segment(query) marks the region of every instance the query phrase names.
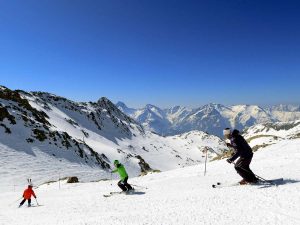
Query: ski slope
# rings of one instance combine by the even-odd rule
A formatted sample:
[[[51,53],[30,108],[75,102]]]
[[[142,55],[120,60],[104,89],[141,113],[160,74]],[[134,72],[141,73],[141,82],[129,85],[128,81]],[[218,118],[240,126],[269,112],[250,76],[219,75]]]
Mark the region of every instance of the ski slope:
[[[118,180],[115,175],[112,181],[104,181],[91,183],[63,184],[53,183],[41,186],[35,190],[41,207],[27,208],[24,204],[23,208],[17,208],[18,202],[13,203],[20,197],[23,190],[18,189],[0,193],[0,225],[96,225],[108,225],[112,224],[125,225],[133,224],[142,225],[171,225],[217,224],[244,225],[248,224],[271,225],[293,225],[300,224],[300,217],[299,213],[300,203],[300,139],[284,140],[269,146],[255,153],[251,167],[255,173],[267,179],[285,178],[278,186],[260,185],[227,187],[215,189],[211,188],[212,183],[220,182],[229,184],[240,180],[233,167],[224,160],[211,162],[207,166],[207,175],[203,176],[204,164],[192,166],[130,179],[130,183],[148,188],[138,188],[137,193],[133,195],[116,195],[104,199],[103,194],[119,190],[116,184]]]
[[[132,177],[152,171],[164,171],[187,166],[195,165],[205,161],[204,149],[208,149],[219,153],[226,149],[225,143],[219,138],[201,131],[192,131],[180,135],[164,137],[147,131],[140,125],[120,111],[113,103],[106,98],[101,98],[96,102],[78,103],[50,93],[15,91],[0,86],[0,175],[1,179],[0,186],[0,192],[23,187],[27,177],[31,177],[38,184],[53,180],[57,180],[63,177],[76,176],[83,182],[100,180],[110,176],[109,171],[113,161],[117,159],[123,162]]]

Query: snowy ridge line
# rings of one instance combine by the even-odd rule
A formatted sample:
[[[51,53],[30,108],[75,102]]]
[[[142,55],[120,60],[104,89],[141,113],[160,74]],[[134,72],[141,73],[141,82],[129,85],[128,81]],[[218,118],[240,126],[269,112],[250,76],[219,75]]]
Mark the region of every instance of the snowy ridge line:
[[[147,105],[141,109],[135,109],[127,107],[124,103],[118,101],[117,105],[120,110],[133,118],[148,129],[162,135],[174,135],[195,130],[200,130],[222,137],[222,128],[229,127],[235,128],[242,130],[253,125],[269,122],[271,123],[278,122],[286,122],[298,120],[300,119],[300,105],[281,105],[264,108],[256,105],[239,105],[227,106],[220,104],[211,103],[194,109],[178,106],[173,107],[169,109],[160,109],[159,107],[152,105]]]
[[[4,87],[0,94],[0,118],[0,162],[3,166],[3,174],[0,189],[11,190],[14,185],[24,185],[25,179],[21,176],[30,177],[37,183],[41,183],[51,180],[57,180],[56,172],[60,170],[60,177],[78,176],[80,181],[99,180],[110,176],[108,172],[111,168],[113,160],[118,159],[124,163],[131,177],[155,171],[164,171],[197,164],[204,162],[204,154],[203,149],[208,147],[218,152],[224,151],[226,147],[218,137],[199,131],[191,131],[186,134],[164,137],[145,130],[142,126],[123,113],[110,101],[106,98],[101,98],[96,102],[78,103],[56,95],[43,92],[34,92],[14,91]],[[18,183],[11,180],[10,176],[15,177]],[[215,156],[212,152],[209,157],[213,158]]]

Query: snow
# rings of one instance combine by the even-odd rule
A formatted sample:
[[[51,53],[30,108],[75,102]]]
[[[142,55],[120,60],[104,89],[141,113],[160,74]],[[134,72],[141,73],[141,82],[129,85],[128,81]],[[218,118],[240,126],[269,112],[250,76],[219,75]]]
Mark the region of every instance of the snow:
[[[32,148],[30,153],[10,148],[7,146],[0,143],[0,148],[1,168],[0,173],[1,175],[0,192],[19,189],[26,184],[26,178],[34,178],[36,185],[49,181],[56,181],[67,176],[76,176],[80,177],[80,180],[85,181],[99,180],[108,177],[104,171],[96,167],[92,167],[84,163],[84,161],[67,151],[58,150],[54,151],[46,148],[42,152],[39,147]],[[55,153],[55,157],[51,155]]]
[[[170,224],[208,224],[235,225],[258,224],[262,225],[273,224],[295,225],[300,223],[299,209],[300,205],[300,139],[293,140],[283,140],[262,150],[255,153],[251,167],[255,173],[267,179],[284,178],[284,182],[277,186],[260,185],[231,187],[216,189],[211,188],[211,184],[217,182],[232,183],[240,179],[234,170],[233,165],[229,164],[224,160],[211,162],[207,165],[207,176],[203,175],[204,165],[191,166],[170,171],[129,179],[130,183],[148,188],[149,189],[139,188],[138,193],[134,195],[117,195],[104,199],[103,194],[118,190],[116,177],[111,181],[105,181],[90,183],[66,184],[62,182],[60,190],[57,182],[41,186],[35,190],[39,203],[44,206],[29,209],[25,205],[21,208],[17,208],[19,198],[23,189],[19,187],[14,191],[5,191],[0,193],[1,202],[0,207],[0,225],[21,225],[33,225],[37,224],[50,225],[85,225],[116,224],[120,225],[137,224],[149,224],[153,225]]]
[[[94,164],[79,157],[73,149],[60,148],[61,146],[50,145],[48,141],[27,143],[26,138],[32,137],[32,127],[25,126],[21,118],[22,112],[17,109],[8,108],[9,112],[16,117],[17,124],[11,125],[6,118],[2,122],[11,128],[12,134],[5,133],[4,129],[0,129],[0,200],[0,225],[68,224],[72,225],[107,224],[181,224],[296,224],[300,224],[300,218],[297,213],[300,203],[299,191],[300,187],[300,129],[299,122],[255,126],[248,129],[245,137],[250,139],[251,146],[270,144],[256,152],[251,167],[255,173],[267,179],[284,177],[284,182],[278,186],[238,186],[212,190],[211,185],[217,182],[229,184],[240,180],[233,167],[224,160],[207,163],[207,173],[204,177],[204,148],[211,148],[219,152],[225,147],[224,142],[218,137],[199,131],[192,131],[174,136],[163,137],[147,131],[143,132],[140,126],[113,108],[108,100],[103,98],[96,103],[77,103],[46,93],[38,95],[25,95],[31,106],[49,115],[50,130],[66,132],[75,139],[82,140],[83,130],[89,134],[84,141],[100,154],[106,154],[109,163],[118,158],[125,166],[130,176],[129,183],[148,188],[137,188],[137,193],[132,195],[117,195],[104,199],[103,194],[119,190],[117,186],[117,176],[113,174],[113,180],[102,181],[110,177],[110,174]],[[39,203],[44,206],[31,208],[17,208],[27,179],[32,177]],[[140,173],[139,160],[128,155],[141,155],[150,166],[164,172],[137,177]],[[240,106],[235,109],[248,112],[238,116],[246,121],[251,120],[248,115],[257,115],[261,108],[248,106]],[[211,104],[203,108],[203,112],[227,111],[230,115],[230,108],[226,108],[221,105]],[[78,176],[81,183],[67,185],[64,181],[56,182],[64,176]],[[94,122],[89,119],[87,113],[99,111],[98,121],[103,129],[99,130]],[[209,117],[206,125],[219,128]],[[114,112],[114,121],[106,114],[109,110]],[[12,103],[2,99],[0,103],[6,106]],[[157,114],[148,112],[149,120]],[[213,158],[216,154],[209,152],[209,159]],[[51,100],[47,96],[53,96],[56,100]],[[49,181],[54,181],[48,184],[42,184]],[[157,108],[157,112],[165,113]],[[153,106],[148,107],[154,110]]]
[[[222,129],[226,127],[230,127],[242,130],[255,124],[270,122],[288,122],[300,119],[299,106],[285,105],[277,107],[275,106],[270,108],[266,107],[265,108],[255,105],[240,105],[226,106],[219,104],[212,103],[193,109],[177,106],[167,109],[161,109],[155,106],[151,105],[151,107],[147,106],[141,109],[130,109],[130,114],[126,105],[119,104],[119,108],[137,121],[139,121],[145,127],[159,134],[166,135],[173,135],[191,131],[192,130],[203,130],[215,135],[222,136]]]
[[[272,113],[274,117],[275,118],[280,121],[291,121],[296,120],[300,118],[300,112],[298,111],[295,112],[295,111],[288,112],[284,111],[273,111]]]
[[[213,148],[215,152],[222,150],[225,146],[218,137],[207,135],[202,132],[197,131],[172,137],[164,137],[148,132],[142,132],[136,123],[123,120],[123,124],[127,125],[129,132],[124,132],[118,127],[114,126],[110,119],[106,118],[106,114],[100,114],[98,119],[101,123],[102,128],[100,131],[93,121],[88,117],[86,112],[94,112],[99,109],[97,104],[93,105],[89,103],[77,103],[46,93],[42,93],[38,95],[31,94],[23,95],[29,102],[32,107],[47,114],[49,118],[47,119],[51,125],[50,130],[55,131],[66,132],[74,139],[80,143],[84,142],[100,155],[104,154],[108,158],[107,162],[112,166],[113,160],[118,159],[123,162],[132,176],[138,176],[141,172],[140,162],[135,156],[140,156],[149,164],[152,169],[164,171],[204,162],[204,153],[200,151],[207,147]],[[106,178],[110,175],[101,168],[100,166],[96,167],[91,156],[87,163],[85,158],[81,158],[72,148],[67,149],[62,146],[60,140],[56,146],[53,140],[48,139],[42,142],[35,140],[32,144],[26,141],[27,138],[32,138],[32,127],[25,125],[24,121],[21,119],[22,111],[8,108],[9,112],[16,117],[16,125],[11,125],[7,119],[2,122],[11,128],[11,134],[7,134],[4,129],[0,126],[0,165],[4,165],[0,172],[1,176],[0,191],[7,191],[13,188],[17,188],[24,183],[17,182],[24,177],[33,177],[37,185],[50,180],[57,180],[61,177],[74,176],[78,176],[80,181],[92,181]],[[1,103],[7,106],[16,104],[16,103],[1,99]],[[115,117],[117,121],[126,115],[119,115],[116,113]],[[83,147],[83,151],[89,156],[92,154]],[[82,130],[89,134],[86,138]],[[55,97],[55,100],[48,97]],[[16,177],[13,180],[9,177]],[[211,153],[211,157],[216,156]],[[44,171],[41,176],[40,171]],[[69,123],[70,120],[75,122]],[[131,136],[127,134],[134,134]]]
[[[287,138],[296,135],[300,132],[300,120],[295,120],[297,121],[285,122],[281,122],[269,124],[270,123],[256,125],[251,127],[246,130],[246,138],[253,137],[258,136],[256,137],[263,136],[274,136],[282,138]],[[275,130],[274,127],[278,127]],[[288,129],[285,128],[288,127]]]
[[[277,139],[273,138],[277,136],[275,136],[265,136],[267,137],[256,138],[250,141],[252,142],[249,143],[251,147],[259,145],[270,144],[276,143],[277,141]]]

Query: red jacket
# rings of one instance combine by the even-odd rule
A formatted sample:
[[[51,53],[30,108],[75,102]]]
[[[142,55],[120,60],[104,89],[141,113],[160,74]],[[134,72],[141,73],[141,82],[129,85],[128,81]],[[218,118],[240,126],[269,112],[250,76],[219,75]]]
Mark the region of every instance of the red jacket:
[[[34,196],[36,199],[36,196],[33,190],[32,191],[32,187],[28,187],[24,192],[23,195],[24,199],[31,199],[31,196]]]

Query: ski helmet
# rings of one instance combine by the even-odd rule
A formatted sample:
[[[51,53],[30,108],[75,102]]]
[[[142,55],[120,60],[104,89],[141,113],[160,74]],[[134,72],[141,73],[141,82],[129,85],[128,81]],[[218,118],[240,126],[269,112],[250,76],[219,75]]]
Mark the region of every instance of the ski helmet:
[[[114,165],[120,164],[119,163],[119,161],[118,160],[114,160]]]

